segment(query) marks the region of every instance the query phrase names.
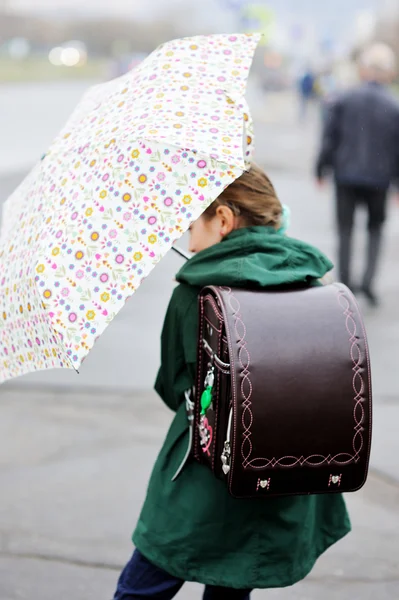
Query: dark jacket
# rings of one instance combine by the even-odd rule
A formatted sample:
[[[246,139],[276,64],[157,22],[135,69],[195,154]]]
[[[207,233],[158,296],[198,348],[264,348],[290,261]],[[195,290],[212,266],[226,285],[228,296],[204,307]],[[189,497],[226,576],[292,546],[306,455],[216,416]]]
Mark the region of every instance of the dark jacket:
[[[316,168],[318,178],[324,177],[329,170],[333,171],[337,183],[347,185],[363,185],[369,187],[388,188],[390,184],[399,178],[399,106],[384,87],[376,83],[366,83],[344,94],[331,106],[324,129],[321,149]]]
[[[162,359],[156,388],[162,399],[176,414],[153,470],[145,502],[133,538],[135,545],[149,561],[180,579],[233,588],[259,588],[290,586],[307,575],[320,555],[349,531],[350,525],[343,498],[339,495],[298,496],[257,500],[236,499],[229,495],[226,484],[215,477],[208,468],[191,460],[175,483],[171,481],[186,452],[189,435],[183,392],[192,386],[195,379],[198,329],[198,291],[205,285],[212,284],[261,289],[298,282],[314,282],[332,268],[330,261],[317,249],[264,227],[254,227],[235,231],[221,242],[197,254],[183,266],[176,278],[180,284],[175,290],[166,315],[162,337]]]

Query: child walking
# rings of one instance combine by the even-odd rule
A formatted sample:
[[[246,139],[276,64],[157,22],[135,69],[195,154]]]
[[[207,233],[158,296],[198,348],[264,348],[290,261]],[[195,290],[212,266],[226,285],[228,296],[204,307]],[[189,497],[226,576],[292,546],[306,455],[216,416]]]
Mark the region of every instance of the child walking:
[[[249,600],[252,589],[291,586],[308,575],[320,555],[351,530],[343,496],[333,494],[274,498],[258,500],[232,498],[224,482],[217,479],[209,469],[191,459],[176,481],[172,480],[187,451],[189,433],[184,393],[194,385],[196,371],[198,315],[197,300],[200,289],[208,285],[221,285],[239,288],[262,289],[296,283],[313,285],[332,269],[332,264],[319,250],[307,244],[283,235],[284,223],[282,206],[269,179],[259,167],[252,165],[251,169],[230,185],[190,228],[190,249],[194,254],[177,275],[178,286],[174,290],[166,315],[161,340],[161,364],[155,387],[159,395],[175,415],[153,470],[144,504],[133,538],[136,550],[120,576],[114,600],[153,599],[168,600],[174,597],[187,580],[205,584],[204,600]]]

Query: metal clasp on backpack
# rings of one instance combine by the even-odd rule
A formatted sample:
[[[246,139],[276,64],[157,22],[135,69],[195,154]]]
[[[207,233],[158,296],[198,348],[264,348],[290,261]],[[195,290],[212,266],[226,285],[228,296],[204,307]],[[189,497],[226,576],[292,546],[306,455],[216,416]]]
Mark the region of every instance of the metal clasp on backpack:
[[[223,473],[227,476],[230,471],[231,467],[231,432],[232,424],[233,410],[231,407],[229,415],[227,431],[226,440],[224,443],[223,451],[221,456],[222,466]]]
[[[231,374],[230,373],[230,364],[228,363],[223,362],[212,349],[211,347],[205,339],[203,339],[203,348],[210,358],[212,363],[214,363],[217,368],[222,372],[227,375]]]

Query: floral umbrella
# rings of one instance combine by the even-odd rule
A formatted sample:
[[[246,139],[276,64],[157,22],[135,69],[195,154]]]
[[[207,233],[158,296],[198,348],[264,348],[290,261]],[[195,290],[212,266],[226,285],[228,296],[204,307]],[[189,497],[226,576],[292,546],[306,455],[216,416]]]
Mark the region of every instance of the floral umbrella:
[[[0,382],[35,370],[59,367],[78,369],[97,339],[160,259],[218,195],[244,171],[251,151],[252,127],[244,97],[246,81],[259,35],[214,35],[175,40],[160,47],[135,69],[122,77],[89,90],[45,156],[5,203],[0,241]]]

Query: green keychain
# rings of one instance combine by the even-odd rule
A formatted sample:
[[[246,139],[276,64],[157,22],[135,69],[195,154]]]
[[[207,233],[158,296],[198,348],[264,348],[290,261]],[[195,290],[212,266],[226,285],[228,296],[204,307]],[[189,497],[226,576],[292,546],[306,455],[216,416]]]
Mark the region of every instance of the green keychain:
[[[205,379],[205,388],[201,396],[201,416],[204,416],[212,403],[213,394],[214,374],[214,368],[212,367],[208,372]]]

